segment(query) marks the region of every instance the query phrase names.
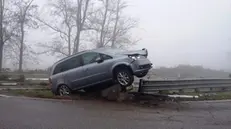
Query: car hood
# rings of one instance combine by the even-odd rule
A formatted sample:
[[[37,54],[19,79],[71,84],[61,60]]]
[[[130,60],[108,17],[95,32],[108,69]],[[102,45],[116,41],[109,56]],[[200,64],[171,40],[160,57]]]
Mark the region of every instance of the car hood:
[[[148,50],[144,48],[141,50],[136,50],[130,51],[126,51],[120,54],[130,55],[128,56],[134,56],[141,55],[147,57],[148,55]]]

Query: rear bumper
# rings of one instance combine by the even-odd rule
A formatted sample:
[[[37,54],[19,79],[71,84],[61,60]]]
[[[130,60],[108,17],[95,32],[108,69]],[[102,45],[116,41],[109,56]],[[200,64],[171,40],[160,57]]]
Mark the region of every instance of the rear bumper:
[[[50,88],[49,88],[54,95],[58,95],[58,91],[56,87],[52,85]]]

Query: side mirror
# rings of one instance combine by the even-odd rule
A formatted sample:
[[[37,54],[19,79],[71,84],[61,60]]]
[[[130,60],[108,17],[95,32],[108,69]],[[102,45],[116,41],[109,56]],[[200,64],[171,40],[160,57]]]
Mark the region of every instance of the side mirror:
[[[97,57],[96,60],[97,63],[102,63],[103,61],[104,60],[100,57]]]

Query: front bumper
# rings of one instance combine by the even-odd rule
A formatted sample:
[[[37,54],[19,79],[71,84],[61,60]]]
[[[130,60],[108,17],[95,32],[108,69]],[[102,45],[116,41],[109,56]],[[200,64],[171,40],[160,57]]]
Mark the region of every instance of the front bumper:
[[[142,66],[138,66],[141,67],[133,72],[135,76],[136,75],[141,75],[146,73],[146,75],[151,68],[152,68],[152,64],[149,64],[144,67]]]
[[[135,61],[131,63],[131,67],[133,71],[134,75],[138,75],[148,73],[148,72],[152,67],[152,63],[146,58],[142,59],[140,59]]]

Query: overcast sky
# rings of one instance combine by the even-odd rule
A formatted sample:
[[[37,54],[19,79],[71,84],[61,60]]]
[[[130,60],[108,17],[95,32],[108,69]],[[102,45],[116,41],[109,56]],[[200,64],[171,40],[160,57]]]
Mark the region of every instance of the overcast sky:
[[[203,65],[205,67],[216,69],[231,69],[231,59],[229,59],[227,54],[231,49],[231,0],[128,0],[129,7],[126,10],[126,14],[139,19],[139,26],[133,33],[133,37],[138,37],[142,39],[134,48],[135,49],[148,48],[150,55],[150,59],[155,66],[174,66],[181,64]],[[46,42],[50,37],[43,31],[32,31],[28,36],[28,42]],[[42,56],[42,61],[41,65],[35,66],[32,67],[43,68],[50,66],[56,59],[54,57]],[[41,7],[47,0],[35,0]],[[42,6],[39,11],[43,11]]]

